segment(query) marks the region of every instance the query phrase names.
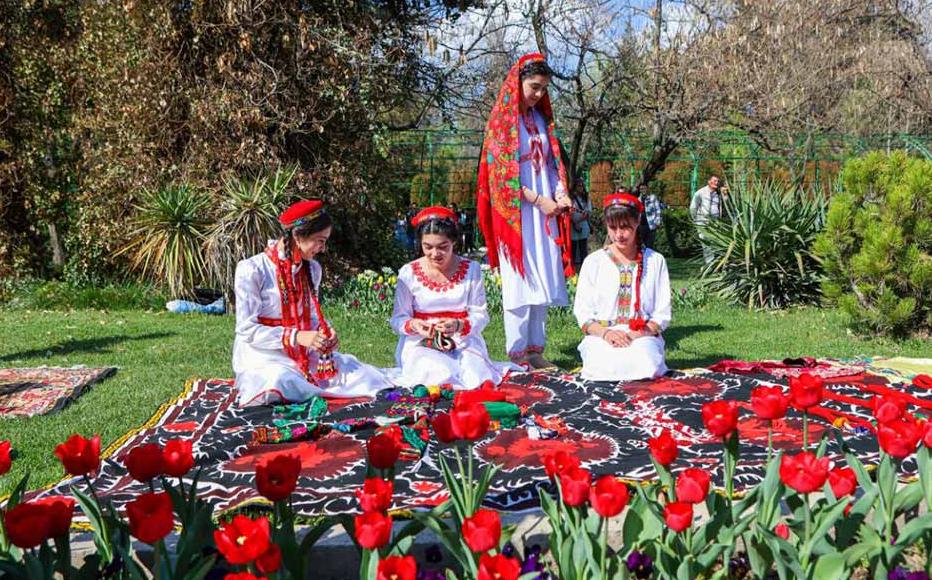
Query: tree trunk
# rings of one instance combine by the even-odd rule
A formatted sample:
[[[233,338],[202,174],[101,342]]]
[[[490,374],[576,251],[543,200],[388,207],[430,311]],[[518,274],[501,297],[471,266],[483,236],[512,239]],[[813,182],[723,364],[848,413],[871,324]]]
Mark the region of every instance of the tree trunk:
[[[64,267],[65,261],[63,248],[58,234],[56,225],[53,222],[48,225],[49,238],[52,251],[52,262],[55,270],[60,271]]]

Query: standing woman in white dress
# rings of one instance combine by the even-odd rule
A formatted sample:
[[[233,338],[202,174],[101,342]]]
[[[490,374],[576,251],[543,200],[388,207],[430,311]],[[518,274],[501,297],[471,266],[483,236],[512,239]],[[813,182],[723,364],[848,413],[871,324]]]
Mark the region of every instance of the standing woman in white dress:
[[[402,386],[451,384],[455,389],[475,389],[487,380],[497,385],[502,379],[507,366],[490,360],[482,333],[489,321],[481,265],[455,254],[455,244],[459,237],[458,218],[451,210],[441,207],[428,207],[414,217],[411,224],[416,228],[417,242],[423,256],[402,267],[398,275],[391,327],[400,336],[396,351],[396,362],[401,371],[392,381]]]
[[[232,361],[240,406],[303,402],[313,396],[344,397],[371,396],[391,385],[380,371],[352,356],[335,352],[339,344],[336,332],[327,323],[321,310],[318,291],[323,271],[314,257],[325,249],[332,230],[332,221],[320,200],[305,200],[292,205],[278,218],[285,231],[282,239],[270,241],[264,252],[239,262],[235,274],[236,322]]]
[[[523,56],[509,71],[487,123],[480,160],[477,196],[478,217],[488,250],[488,264],[501,270],[506,346],[511,361],[534,368],[553,366],[543,356],[546,340],[545,326],[549,306],[566,306],[568,302],[565,277],[572,274],[571,229],[568,210],[571,204],[567,191],[567,174],[562,162],[547,88],[553,73],[540,53]]]
[[[579,347],[583,363],[581,378],[599,381],[625,381],[654,378],[666,373],[665,344],[661,334],[671,321],[671,296],[668,272],[664,257],[651,249],[643,247],[638,237],[638,227],[643,209],[642,203],[627,192],[606,195],[604,217],[610,243],[605,247],[592,253],[585,259],[579,275],[573,312],[585,336]]]

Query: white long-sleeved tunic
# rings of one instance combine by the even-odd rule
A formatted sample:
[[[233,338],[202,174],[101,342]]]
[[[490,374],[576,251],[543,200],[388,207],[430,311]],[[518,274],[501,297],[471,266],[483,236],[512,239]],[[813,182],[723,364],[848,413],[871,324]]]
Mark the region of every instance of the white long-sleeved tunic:
[[[587,335],[578,347],[583,359],[582,378],[593,380],[635,380],[659,377],[666,372],[663,337],[637,337],[629,347],[616,348],[600,337]],[[619,268],[611,257],[607,247],[592,253],[586,258],[580,271],[574,305],[574,314],[580,326],[592,321],[607,322],[611,328],[628,330],[627,320],[636,316],[633,298],[626,313],[619,313],[618,299],[621,283]],[[644,270],[640,285],[640,313],[642,317],[659,325],[662,330],[667,328],[671,319],[671,295],[668,271],[664,256],[647,248],[644,252]],[[636,267],[631,278],[636,279]]]
[[[377,368],[362,363],[354,356],[334,352],[333,356],[338,372],[336,377],[316,384],[306,378],[297,363],[286,354],[283,341],[287,332],[293,345],[297,330],[281,327],[281,294],[278,287],[276,265],[263,253],[238,262],[235,275],[236,321],[232,363],[235,374],[239,406],[247,406],[288,402],[301,402],[315,395],[334,397],[374,396],[378,391],[392,386]],[[315,260],[303,262],[294,275],[306,275],[304,268],[309,268],[315,290],[320,286],[321,267]],[[318,357],[317,352],[309,349],[310,369],[316,368]],[[318,329],[317,317],[312,314],[312,329]],[[277,325],[270,321],[279,321]]]
[[[482,332],[489,320],[481,267],[475,262],[460,257],[460,265],[448,283],[441,284],[429,279],[420,260],[416,260],[402,267],[398,275],[391,327],[400,338],[396,350],[396,364],[400,367],[390,374],[394,383],[403,386],[451,384],[456,389],[474,389],[487,380],[498,385],[509,367],[506,363],[496,363],[490,360]],[[451,353],[445,353],[419,345],[423,338],[410,329],[410,322],[417,318],[428,320],[432,318],[461,318],[464,322],[463,333],[453,337],[456,347]]]

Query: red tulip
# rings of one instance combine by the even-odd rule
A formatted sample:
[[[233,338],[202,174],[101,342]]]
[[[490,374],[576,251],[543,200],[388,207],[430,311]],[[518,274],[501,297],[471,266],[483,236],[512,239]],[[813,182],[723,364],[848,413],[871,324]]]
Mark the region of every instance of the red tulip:
[[[648,447],[651,454],[658,464],[667,467],[674,462],[678,455],[678,445],[668,429],[663,429],[658,437],[648,438]]]
[[[623,511],[629,500],[629,494],[627,485],[620,481],[616,477],[609,475],[605,475],[598,479],[592,487],[590,491],[590,502],[594,510],[603,518],[608,518],[615,517]]]
[[[684,502],[693,504],[700,503],[704,501],[708,493],[710,485],[710,475],[704,470],[697,468],[688,468],[679,474],[675,485],[676,499],[680,502]]]
[[[855,473],[851,468],[845,467],[840,467],[831,470],[828,474],[828,481],[834,495],[838,499],[853,494],[857,487],[857,478]]]
[[[456,440],[456,436],[453,432],[449,413],[437,413],[431,422],[431,425],[439,441],[446,444],[450,443]]]
[[[803,373],[798,377],[789,377],[791,403],[800,410],[806,410],[811,407],[818,405],[822,401],[824,382],[822,378],[814,376],[808,373]]]
[[[906,404],[904,400],[894,395],[881,395],[873,397],[872,402],[873,414],[879,424],[884,424],[903,417],[906,411]]]
[[[369,462],[373,467],[380,469],[388,469],[394,466],[398,458],[400,452],[400,448],[394,438],[387,434],[381,433],[368,439],[367,444],[367,451]]]
[[[789,403],[789,399],[784,393],[782,387],[778,386],[767,387],[766,385],[752,389],[750,403],[753,411],[759,418],[767,420],[774,420],[782,418],[785,416]]]
[[[789,528],[786,523],[781,522],[776,525],[774,529],[774,533],[779,537],[785,540],[789,540]]]
[[[224,580],[268,580],[266,576],[258,577],[253,574],[249,572],[240,572],[238,573],[229,573],[224,576]]]
[[[10,470],[12,462],[11,455],[11,444],[9,440],[0,441],[0,476],[6,473]]]
[[[507,557],[501,554],[493,556],[486,554],[482,554],[479,561],[479,566],[477,580],[516,580],[520,576],[521,570],[520,562],[516,559]]]
[[[46,507],[30,502],[19,504],[5,512],[3,518],[7,537],[12,544],[24,549],[29,549],[40,545],[49,537],[50,525],[49,511]]]
[[[164,471],[166,475],[179,478],[187,474],[194,464],[194,460],[192,452],[192,444],[191,440],[174,439],[168,441],[163,450],[162,462]]]
[[[736,430],[738,418],[738,407],[736,401],[726,400],[720,400],[703,404],[701,411],[702,419],[708,431],[719,437],[726,437]]]
[[[482,437],[487,433],[490,423],[490,417],[484,404],[480,403],[472,403],[455,407],[450,413],[450,417],[452,430],[456,437],[464,440],[473,441]]]
[[[354,530],[356,539],[360,546],[366,549],[374,550],[380,548],[388,543],[390,539],[392,530],[392,518],[380,512],[369,512],[361,515],[356,516],[354,521],[355,525]]]
[[[501,534],[501,521],[497,511],[486,509],[479,509],[472,516],[464,518],[462,528],[462,534],[466,543],[473,552],[485,552],[498,546]]]
[[[559,475],[567,470],[580,467],[580,460],[575,456],[561,450],[543,456],[542,460],[547,476],[553,481]]]
[[[228,562],[235,565],[247,564],[257,559],[268,551],[270,544],[270,524],[267,517],[261,517],[255,520],[243,515],[238,515],[214,532],[214,538],[217,548]]]
[[[807,451],[803,451],[794,456],[790,455],[783,455],[779,469],[781,480],[784,484],[800,493],[807,494],[821,489],[828,478],[829,462],[827,457],[817,458],[815,454]]]
[[[147,493],[126,504],[126,510],[131,534],[143,543],[154,544],[166,536],[172,531],[174,522],[173,507],[170,496],[165,492],[159,493]]]
[[[68,534],[71,526],[76,501],[73,498],[65,496],[49,496],[39,499],[33,500],[33,504],[45,507],[49,523],[48,534],[48,538],[54,538]]]
[[[162,464],[162,449],[157,443],[149,443],[143,445],[137,446],[130,450],[124,459],[124,464],[132,477],[136,480],[143,483],[147,482],[163,474]]]
[[[256,559],[256,567],[259,572],[265,574],[272,574],[280,568],[282,556],[280,548],[275,543],[270,543],[269,547],[264,554],[263,554]]]
[[[260,494],[271,501],[276,502],[286,500],[295,489],[298,476],[301,470],[301,457],[289,454],[280,454],[256,467],[256,486]]]
[[[927,420],[922,423],[924,431],[922,440],[923,444],[927,447],[932,448],[932,420]]]
[[[415,580],[417,576],[417,566],[414,556],[390,556],[379,561],[376,580]]]
[[[574,468],[561,473],[559,476],[563,502],[568,506],[573,507],[577,507],[585,504],[588,498],[591,482],[591,475],[589,471],[583,468]]]
[[[355,491],[356,496],[363,512],[370,512],[374,511],[383,512],[387,510],[391,506],[393,493],[393,482],[379,478],[367,478],[363,486]]]
[[[85,476],[96,472],[100,466],[100,435],[95,435],[91,440],[77,434],[73,434],[63,443],[58,445],[55,450],[55,454],[59,459],[68,473],[75,476]]]
[[[914,419],[900,418],[878,426],[878,439],[881,449],[889,455],[897,459],[902,459],[907,457],[915,451],[922,436],[922,429]]]
[[[684,502],[675,502],[667,504],[664,508],[664,517],[666,525],[678,533],[683,531],[691,526],[693,518],[693,504]]]

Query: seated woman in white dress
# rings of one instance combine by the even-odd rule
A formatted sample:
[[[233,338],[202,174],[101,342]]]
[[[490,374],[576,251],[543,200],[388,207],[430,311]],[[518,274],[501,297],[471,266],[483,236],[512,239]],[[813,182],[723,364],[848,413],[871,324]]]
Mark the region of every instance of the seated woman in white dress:
[[[668,272],[664,257],[653,250],[643,248],[637,234],[638,226],[643,207],[639,200],[625,191],[607,196],[604,200],[604,218],[610,243],[605,247],[592,253],[584,260],[579,276],[573,312],[585,336],[579,347],[583,362],[581,378],[599,381],[627,381],[660,377],[667,371],[662,333],[671,320],[671,296]]]
[[[322,270],[313,257],[325,250],[332,228],[332,221],[319,200],[306,200],[292,205],[278,218],[286,231],[281,239],[271,241],[264,252],[239,262],[235,274],[236,322],[232,362],[240,406],[302,402],[315,395],[334,397],[372,396],[391,385],[378,369],[362,363],[354,357],[336,352],[339,338],[323,317],[318,298]]]
[[[509,365],[490,361],[482,332],[489,320],[480,264],[455,255],[455,241],[460,239],[457,218],[451,210],[441,207],[428,207],[411,220],[416,229],[418,245],[424,256],[400,268],[398,276],[391,326],[400,337],[396,352],[396,362],[400,369],[392,381],[402,386],[451,384],[455,389],[474,389],[485,381],[500,382]]]

